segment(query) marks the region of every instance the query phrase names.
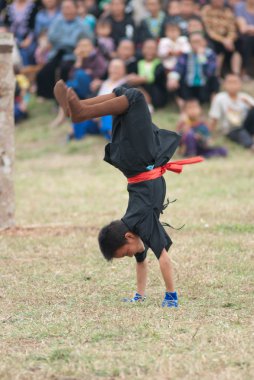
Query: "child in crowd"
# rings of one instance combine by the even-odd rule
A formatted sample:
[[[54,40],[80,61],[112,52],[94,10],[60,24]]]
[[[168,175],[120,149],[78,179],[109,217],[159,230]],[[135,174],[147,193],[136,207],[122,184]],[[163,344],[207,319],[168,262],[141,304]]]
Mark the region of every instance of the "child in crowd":
[[[180,5],[180,14],[182,18],[182,20],[180,24],[181,30],[183,35],[188,35],[188,26],[190,19],[191,19],[196,16],[197,16],[197,4],[192,0],[181,0],[179,1]]]
[[[186,36],[181,36],[180,28],[178,24],[171,23],[167,23],[165,27],[165,37],[160,39],[158,47],[158,57],[162,59],[163,65],[168,72],[172,71],[175,66],[177,61],[177,57],[182,54],[190,52],[190,46],[188,40]]]
[[[29,91],[30,84],[26,76],[22,74],[20,74],[18,68],[15,69],[16,73],[15,77],[16,81],[15,93],[14,102],[14,119],[16,124],[20,122],[28,117],[28,111],[27,109],[30,96]]]
[[[138,41],[142,43],[143,42],[148,39],[152,38],[157,39],[161,37],[162,35],[163,26],[165,19],[165,14],[162,10],[161,4],[160,0],[146,0],[146,7],[148,11],[148,16],[141,22],[140,27],[138,31]]]
[[[180,163],[176,165],[168,162],[178,146],[180,137],[174,132],[159,129],[153,123],[143,94],[136,89],[128,89],[121,87],[114,89],[113,93],[80,102],[72,89],[64,89],[59,84],[55,90],[57,100],[68,113],[68,108],[72,119],[76,122],[106,115],[114,115],[112,135],[112,142],[106,146],[104,160],[120,170],[128,180],[129,201],[127,211],[121,220],[113,221],[99,232],[99,244],[104,257],[108,260],[115,258],[131,257],[135,256],[137,263],[137,292],[134,297],[127,300],[131,302],[144,301],[147,281],[147,249],[151,248],[157,257],[165,284],[166,292],[161,307],[177,308],[178,304],[178,299],[173,280],[173,272],[172,263],[167,253],[172,243],[170,239],[159,220],[160,215],[165,208],[163,204],[166,191],[165,181],[162,177],[166,170],[177,170],[181,171],[182,167]],[[198,161],[189,160],[193,163]]]
[[[86,25],[88,27],[92,35],[93,34],[94,34],[96,23],[96,19],[94,15],[88,13],[88,8],[85,2],[85,0],[76,0],[78,16],[82,19],[82,20],[85,26]]]
[[[210,129],[214,129],[218,123],[219,124],[224,135],[232,141],[248,149],[252,149],[254,152],[254,98],[246,93],[242,92],[242,82],[239,76],[235,74],[228,74],[225,79],[224,85],[225,91],[221,92],[214,97],[209,114],[211,121]]]
[[[162,36],[165,36],[165,25],[171,23],[179,25],[181,32],[182,35],[181,24],[181,23],[185,23],[183,18],[181,16],[181,6],[179,1],[177,0],[173,0],[168,2],[167,9],[166,8],[167,12],[166,15],[162,29]]]
[[[143,44],[142,53],[144,58],[138,61],[138,74],[129,74],[127,83],[131,86],[138,86],[143,92],[149,105],[150,110],[152,111],[154,106],[156,109],[165,105],[167,101],[166,76],[164,68],[159,58],[157,58],[157,42],[154,40],[148,40]]]
[[[188,35],[190,35],[197,32],[205,34],[204,27],[204,26],[201,19],[198,17],[194,17],[190,19],[188,23]]]
[[[227,153],[226,149],[222,147],[218,147],[212,146],[211,139],[211,134],[206,122],[202,115],[202,109],[197,99],[187,100],[184,106],[183,113],[180,120],[178,124],[178,131],[182,136],[181,140],[180,147],[181,154],[185,157],[189,157],[195,155],[201,155],[207,158],[219,156],[225,157]]]
[[[120,42],[116,52],[117,57],[125,62],[126,70],[127,74],[136,73],[137,73],[137,60],[135,56],[135,46],[134,42],[127,39],[125,39]]]
[[[97,79],[102,79],[106,73],[108,63],[105,58],[98,49],[94,46],[93,42],[89,39],[81,39],[78,43],[74,53],[76,57],[74,68],[70,76],[70,78],[67,82],[67,86],[73,88],[81,99],[84,99],[90,96],[91,93],[90,88],[90,84],[92,80]]]
[[[113,38],[111,37],[112,31],[112,26],[110,21],[106,19],[101,19],[97,21],[96,28],[97,45],[100,50],[104,56],[108,59],[110,59],[113,55],[114,50],[115,52],[115,46]]]
[[[173,71],[168,75],[168,89],[171,91],[178,90],[178,95],[180,99],[178,103],[181,108],[185,100],[196,98],[202,103],[209,102],[212,95],[218,91],[219,85],[216,75],[216,55],[211,49],[207,47],[206,41],[203,35],[198,32],[190,34],[190,39],[191,51],[178,57],[177,63]]]

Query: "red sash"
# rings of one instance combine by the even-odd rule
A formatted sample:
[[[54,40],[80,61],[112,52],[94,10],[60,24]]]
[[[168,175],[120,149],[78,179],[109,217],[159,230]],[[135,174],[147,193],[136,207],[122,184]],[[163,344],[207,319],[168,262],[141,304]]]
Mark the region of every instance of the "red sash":
[[[198,163],[204,161],[204,158],[200,156],[195,156],[197,157],[193,157],[181,160],[169,162],[165,165],[139,174],[135,176],[131,177],[127,179],[129,184],[137,183],[155,179],[160,177],[164,175],[164,174],[167,170],[179,174],[181,173],[183,169],[183,165],[193,164]]]

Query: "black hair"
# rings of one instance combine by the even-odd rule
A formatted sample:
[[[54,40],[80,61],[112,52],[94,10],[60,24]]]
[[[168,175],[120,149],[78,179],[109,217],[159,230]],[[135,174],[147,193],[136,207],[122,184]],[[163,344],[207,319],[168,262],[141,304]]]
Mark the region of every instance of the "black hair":
[[[101,18],[97,20],[96,25],[104,26],[107,25],[111,27],[112,27],[112,22],[109,20],[105,18]]]
[[[169,20],[166,20],[165,24],[165,28],[171,27],[174,28],[179,28],[177,29],[181,30],[181,28],[179,24],[177,22]]]
[[[120,220],[116,220],[114,221],[113,221],[109,224],[103,227],[100,232],[98,238],[100,249],[105,259],[109,261],[113,259],[116,251],[120,248],[127,243],[127,241],[125,237],[125,235],[129,230],[125,224]]]

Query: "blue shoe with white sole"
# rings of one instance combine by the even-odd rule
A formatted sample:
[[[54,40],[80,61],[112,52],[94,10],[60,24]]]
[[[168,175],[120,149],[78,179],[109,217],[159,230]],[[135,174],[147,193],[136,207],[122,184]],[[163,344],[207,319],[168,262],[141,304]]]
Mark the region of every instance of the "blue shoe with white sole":
[[[162,307],[175,308],[179,307],[178,306],[178,297],[177,292],[165,292],[165,296],[163,301],[162,303]]]
[[[145,295],[143,298],[140,294],[136,293],[135,294],[133,298],[125,298],[121,301],[125,302],[134,303],[140,302],[144,302],[146,298]]]

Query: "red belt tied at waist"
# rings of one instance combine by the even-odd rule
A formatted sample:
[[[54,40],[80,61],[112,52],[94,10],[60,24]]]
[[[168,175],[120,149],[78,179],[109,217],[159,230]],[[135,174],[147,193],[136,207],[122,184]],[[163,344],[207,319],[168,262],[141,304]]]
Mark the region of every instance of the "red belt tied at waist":
[[[169,162],[166,164],[157,168],[144,172],[141,173],[135,176],[131,177],[127,179],[129,184],[132,184],[146,181],[155,179],[160,177],[163,176],[166,171],[171,171],[175,173],[180,174],[181,173],[183,169],[183,165],[193,164],[201,162],[205,161],[204,160],[204,158],[200,156],[195,156],[197,157],[193,157],[181,160]]]

